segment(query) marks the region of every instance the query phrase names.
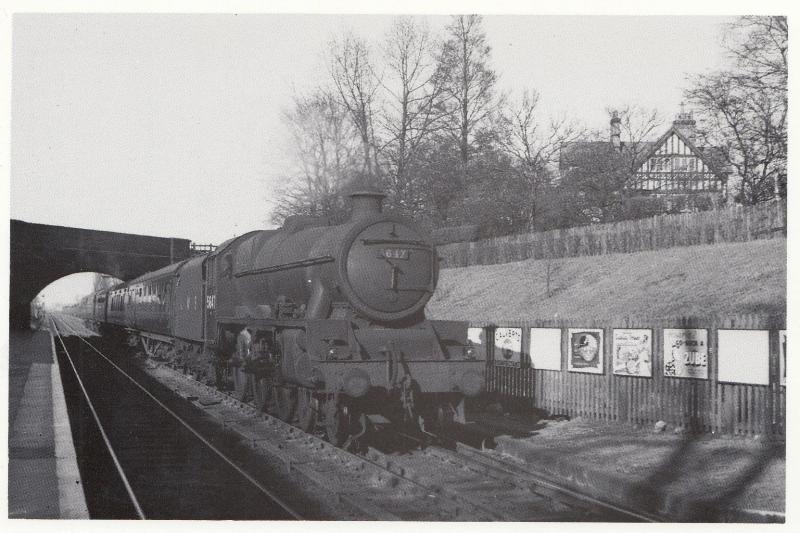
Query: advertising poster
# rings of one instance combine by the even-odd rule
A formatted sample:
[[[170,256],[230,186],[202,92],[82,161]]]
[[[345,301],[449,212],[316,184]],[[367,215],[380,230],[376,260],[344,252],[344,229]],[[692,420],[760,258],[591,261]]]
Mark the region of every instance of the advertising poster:
[[[578,372],[603,374],[603,333],[602,329],[569,329],[569,342],[568,371]]]
[[[718,381],[762,385],[769,385],[769,332],[765,330],[727,330],[719,329],[718,334],[717,354],[718,366]]]
[[[495,330],[495,366],[506,366],[521,367],[522,328],[516,328],[500,327]]]
[[[536,369],[560,371],[562,362],[561,355],[561,329],[557,328],[530,328],[530,354],[532,367]]]
[[[781,386],[786,386],[786,348],[787,334],[786,330],[779,330],[779,381]]]
[[[674,377],[708,379],[708,334],[706,329],[664,329],[664,376]]]
[[[618,375],[648,377],[652,377],[652,329],[614,329],[613,334],[613,373]]]
[[[475,355],[477,359],[486,359],[486,347],[485,332],[484,328],[474,327],[470,327],[468,330],[468,343],[472,346]]]

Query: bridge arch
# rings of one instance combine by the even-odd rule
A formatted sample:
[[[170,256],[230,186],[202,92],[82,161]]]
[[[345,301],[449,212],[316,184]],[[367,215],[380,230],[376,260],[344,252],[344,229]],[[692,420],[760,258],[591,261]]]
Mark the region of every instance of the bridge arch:
[[[85,272],[101,272],[123,280],[130,280],[144,273],[190,257],[190,240],[186,239],[147,236],[32,223],[11,219],[10,244],[10,304],[9,315],[11,327],[26,328],[30,321],[30,303],[40,291],[52,282],[74,273]]]

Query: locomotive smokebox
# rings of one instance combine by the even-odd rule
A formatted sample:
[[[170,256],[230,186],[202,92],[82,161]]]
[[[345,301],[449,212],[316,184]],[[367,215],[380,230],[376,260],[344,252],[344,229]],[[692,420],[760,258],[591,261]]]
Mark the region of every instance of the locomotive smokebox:
[[[354,192],[350,194],[352,205],[352,211],[351,218],[355,219],[376,214],[382,213],[382,206],[385,194],[376,189],[366,188]]]

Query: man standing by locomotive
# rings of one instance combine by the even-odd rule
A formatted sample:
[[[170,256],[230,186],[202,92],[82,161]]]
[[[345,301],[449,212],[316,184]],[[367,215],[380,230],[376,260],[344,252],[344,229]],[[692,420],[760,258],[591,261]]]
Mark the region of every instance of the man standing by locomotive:
[[[252,333],[249,328],[243,328],[237,337],[235,358],[234,385],[240,400],[244,402],[251,400],[253,397],[254,378],[252,372],[245,372],[245,369],[252,359],[251,342],[252,344]]]

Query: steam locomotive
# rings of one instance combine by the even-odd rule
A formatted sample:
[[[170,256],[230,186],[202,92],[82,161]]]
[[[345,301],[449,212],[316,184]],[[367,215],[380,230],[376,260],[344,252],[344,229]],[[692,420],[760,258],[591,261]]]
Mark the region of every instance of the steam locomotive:
[[[326,218],[290,217],[281,229],[250,232],[221,244],[214,252],[177,263],[89,296],[79,303],[75,314],[131,336],[151,356],[167,359],[245,400],[252,399],[257,406],[308,431],[324,430],[331,442],[341,446],[365,433],[369,425],[412,423],[420,427],[464,419],[464,398],[479,394],[484,384],[485,360],[469,343],[466,322],[427,320],[423,311],[438,282],[438,257],[432,240],[407,220],[381,212],[384,195],[374,189],[352,193],[352,213],[348,221],[334,226]]]

